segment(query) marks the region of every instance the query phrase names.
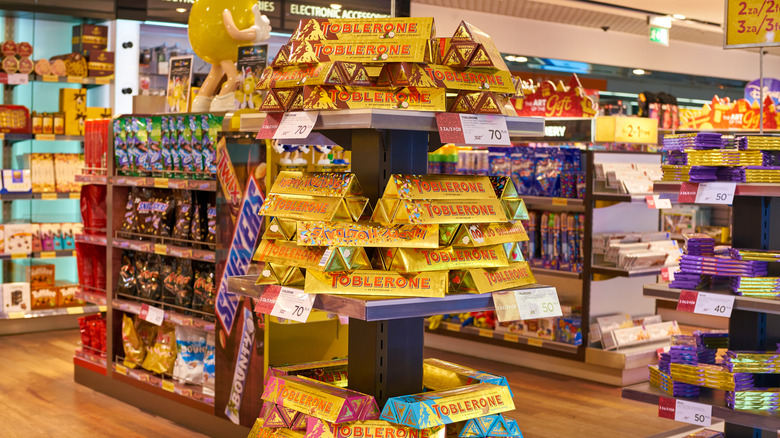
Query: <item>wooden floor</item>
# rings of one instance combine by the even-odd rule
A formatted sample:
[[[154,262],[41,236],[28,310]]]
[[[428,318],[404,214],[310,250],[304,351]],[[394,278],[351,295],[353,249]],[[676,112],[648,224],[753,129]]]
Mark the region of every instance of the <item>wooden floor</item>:
[[[72,355],[79,338],[77,330],[0,337],[0,436],[4,437],[200,437],[204,436],[74,383]],[[644,437],[679,428],[683,424],[657,418],[657,408],[621,399],[620,389],[580,380],[434,350],[426,349],[426,356],[439,358],[508,377],[513,391],[517,410],[508,416],[517,419],[524,438],[549,437]]]

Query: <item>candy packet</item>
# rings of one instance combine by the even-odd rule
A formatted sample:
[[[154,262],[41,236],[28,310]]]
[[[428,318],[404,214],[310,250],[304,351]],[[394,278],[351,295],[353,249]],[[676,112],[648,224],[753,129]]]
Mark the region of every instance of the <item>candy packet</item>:
[[[154,344],[148,349],[142,365],[143,368],[149,371],[160,374],[164,374],[172,372],[176,356],[176,347],[175,328],[173,324],[164,321],[162,326],[158,329]]]
[[[172,376],[180,382],[200,385],[203,383],[205,359],[206,359],[207,346],[206,331],[188,327],[180,326],[175,329],[176,341],[176,349],[177,353]]]

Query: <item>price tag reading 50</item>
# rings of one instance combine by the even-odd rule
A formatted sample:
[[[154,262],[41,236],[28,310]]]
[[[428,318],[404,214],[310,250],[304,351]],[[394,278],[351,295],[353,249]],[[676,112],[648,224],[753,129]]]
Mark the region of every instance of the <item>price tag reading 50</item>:
[[[525,289],[492,293],[498,320],[502,322],[509,321],[535,319],[559,316],[563,316],[555,287],[543,287],[545,288]]]

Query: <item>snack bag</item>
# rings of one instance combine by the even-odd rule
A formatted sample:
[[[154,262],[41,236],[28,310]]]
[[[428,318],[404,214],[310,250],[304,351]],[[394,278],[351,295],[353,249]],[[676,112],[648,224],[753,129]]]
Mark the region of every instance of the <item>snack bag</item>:
[[[130,153],[127,141],[127,137],[125,127],[125,119],[121,118],[117,118],[113,124],[113,130],[115,146],[115,155],[117,171],[118,175],[130,175],[132,170]]]
[[[124,251],[122,255],[121,266],[119,271],[116,289],[118,294],[132,295],[136,295],[136,276],[135,265],[133,259],[133,252],[129,251]]]
[[[164,172],[164,177],[172,177],[171,171],[174,171],[171,143],[171,135],[169,127],[169,117],[163,115],[160,120],[160,150],[162,165]]]
[[[202,130],[199,121],[200,116],[192,115],[188,117],[188,124],[190,135],[192,162],[192,172],[195,173],[194,178],[199,179],[203,177],[204,167],[204,162],[201,135]]]
[[[192,140],[191,131],[185,120],[185,116],[176,116],[177,146],[180,163],[180,171],[184,173],[181,177],[184,178],[190,177],[194,169],[192,150]]]
[[[145,120],[145,124],[147,131],[147,141],[148,145],[147,158],[147,165],[150,171],[155,174],[161,175],[164,169],[164,162],[162,149],[161,128],[161,122],[159,117],[147,117]]]
[[[130,233],[134,232],[137,228],[136,214],[137,204],[140,200],[140,190],[134,187],[129,191],[125,207],[124,219],[120,227],[121,231]]]
[[[180,382],[200,385],[203,383],[205,359],[207,348],[206,332],[198,329],[181,326],[176,328],[176,347],[177,353],[172,376]]]
[[[215,336],[214,332],[208,332],[206,339],[206,351],[204,365],[203,382],[203,390],[204,394],[213,396],[215,392]]]
[[[155,301],[160,301],[162,297],[162,291],[160,279],[161,266],[162,264],[160,255],[150,255],[143,269],[137,273],[137,291],[139,297]]]
[[[196,266],[195,279],[193,286],[193,302],[192,309],[210,314],[214,314],[215,295],[214,272],[208,264],[202,264]]]
[[[212,204],[207,204],[207,229],[206,242],[212,244],[216,243],[216,218],[217,216],[216,211],[216,207],[211,205]]]
[[[174,288],[175,301],[175,305],[182,307],[191,308],[193,291],[192,287],[193,283],[193,279],[192,262],[188,259],[181,259],[178,261],[177,272]]]
[[[171,235],[172,238],[182,240],[189,240],[192,217],[192,194],[188,191],[182,191],[176,200],[176,204],[174,226]]]
[[[172,193],[165,191],[161,191],[159,196],[154,201],[152,205],[152,226],[150,231],[156,236],[170,237],[171,231],[171,221],[175,207],[175,199]]]
[[[178,266],[177,259],[166,259],[163,265],[161,274],[162,282],[162,301],[167,304],[175,304],[176,300],[175,289],[176,291],[176,280],[179,268]]]
[[[153,212],[152,208],[155,201],[154,193],[151,189],[145,188],[140,190],[140,195],[134,203],[136,207],[135,215],[136,227],[135,233],[136,232],[141,234],[154,235],[153,220]]]
[[[200,204],[194,199],[193,206],[192,219],[190,231],[190,239],[194,241],[202,241],[202,227],[200,211]]]
[[[125,358],[124,365],[129,368],[134,368],[143,362],[146,352],[144,345],[136,330],[135,325],[131,317],[126,314],[123,314],[122,325],[122,340]]]
[[[215,143],[217,139],[218,132],[221,132],[221,118],[214,117],[210,115],[202,115],[201,121],[202,137],[201,141],[204,161],[203,162],[204,171],[212,174],[216,174],[216,156]]]
[[[143,362],[142,367],[148,371],[160,374],[165,374],[173,371],[174,362],[176,361],[175,328],[172,323],[164,322],[158,331],[154,344],[149,348]]]

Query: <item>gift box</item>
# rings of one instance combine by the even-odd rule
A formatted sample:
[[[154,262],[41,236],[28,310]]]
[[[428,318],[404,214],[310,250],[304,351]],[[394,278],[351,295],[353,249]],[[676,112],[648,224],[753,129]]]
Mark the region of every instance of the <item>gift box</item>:
[[[88,24],[73,26],[72,35],[72,51],[78,53],[82,53],[94,51],[101,51],[107,49],[108,39],[108,27]]]
[[[87,60],[88,76],[93,77],[110,76],[114,74],[115,56],[114,52],[91,50],[87,56]]]

